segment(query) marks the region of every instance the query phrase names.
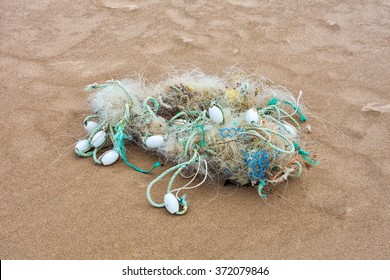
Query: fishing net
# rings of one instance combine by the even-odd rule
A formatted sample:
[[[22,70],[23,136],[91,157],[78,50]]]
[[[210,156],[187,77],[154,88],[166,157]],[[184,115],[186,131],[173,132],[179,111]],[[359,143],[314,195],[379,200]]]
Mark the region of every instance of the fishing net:
[[[301,125],[307,121],[306,110],[300,99],[302,91],[297,98],[285,88],[277,85],[265,78],[247,74],[237,70],[230,70],[223,77],[209,76],[198,70],[193,70],[180,74],[174,73],[158,84],[145,84],[143,80],[132,80],[108,81],[103,84],[93,84],[86,87],[86,91],[91,91],[91,101],[93,114],[85,118],[84,125],[89,134],[88,138],[81,140],[76,144],[75,151],[78,156],[93,158],[96,164],[109,165],[121,158],[127,165],[140,172],[149,173],[161,165],[158,161],[145,170],[127,160],[125,143],[132,141],[146,150],[155,152],[160,158],[174,165],[152,181],[147,188],[147,198],[154,207],[166,207],[169,212],[181,215],[189,210],[186,195],[179,196],[180,191],[200,186],[207,179],[222,182],[228,180],[240,185],[251,185],[255,187],[262,198],[267,199],[263,188],[301,175],[303,162],[312,165],[318,164],[304,148]],[[156,203],[151,196],[151,191],[154,185],[170,174],[171,177],[163,203]],[[173,183],[179,174],[190,181],[183,186],[173,189]],[[202,183],[191,185],[196,178],[203,176]],[[112,148],[100,155],[100,151],[108,146]]]

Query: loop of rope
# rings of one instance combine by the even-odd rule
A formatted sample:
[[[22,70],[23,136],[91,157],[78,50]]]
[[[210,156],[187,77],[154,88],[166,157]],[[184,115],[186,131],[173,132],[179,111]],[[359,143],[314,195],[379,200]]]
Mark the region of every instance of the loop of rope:
[[[289,105],[294,111],[294,113],[296,113],[300,116],[300,120],[301,122],[305,122],[307,121],[307,117],[301,112],[300,107],[299,105],[295,105],[289,101],[283,100],[282,103]],[[269,106],[274,105],[276,105],[281,101],[277,98],[273,98],[269,100],[268,104]],[[291,116],[290,114],[287,115]],[[301,96],[301,93],[300,94]]]
[[[147,170],[142,169],[128,162],[126,155],[126,151],[124,145],[124,140],[130,139],[130,137],[124,133],[124,123],[123,121],[119,123],[118,122],[116,129],[116,133],[114,136],[115,146],[115,150],[119,151],[120,154],[122,158],[126,165],[130,167],[139,172],[147,174],[152,172],[157,167],[161,166],[161,162],[155,162],[151,168]]]
[[[168,185],[168,187],[167,191],[169,192],[172,184],[173,184],[173,181],[179,173],[186,167],[194,162],[198,156],[197,150],[195,149],[194,153],[191,159],[186,162],[177,165],[170,168],[164,172],[151,182],[147,188],[146,195],[147,193],[147,198],[150,204],[155,207],[160,208],[165,207],[164,203],[158,203],[154,202],[152,198],[150,193],[153,186],[170,173],[176,170],[181,170],[178,172],[176,171],[173,177],[173,180],[171,179]]]
[[[87,121],[91,120],[89,119],[94,119],[100,117],[97,115],[90,115],[86,117],[83,122],[85,126],[87,123]]]
[[[157,113],[159,109],[159,105],[158,101],[154,98],[149,96],[149,97],[146,98],[143,102],[143,108],[147,108],[148,107],[150,111],[151,109],[154,114],[158,114]],[[153,104],[153,108],[151,108],[148,104],[148,103],[150,100]]]
[[[188,114],[185,112],[180,112],[178,113],[168,121],[168,125],[172,125],[175,120],[179,118],[184,117],[185,120],[188,121]]]
[[[93,155],[93,151],[89,151],[85,152],[83,151],[79,151],[75,148],[74,150],[76,154],[77,155],[81,157],[91,157]],[[92,146],[90,145],[88,149],[89,150]]]

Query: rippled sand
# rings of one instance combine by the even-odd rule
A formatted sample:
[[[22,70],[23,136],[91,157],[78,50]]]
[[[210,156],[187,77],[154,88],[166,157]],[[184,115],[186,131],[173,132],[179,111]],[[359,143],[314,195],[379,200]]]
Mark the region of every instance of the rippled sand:
[[[162,4],[157,1],[13,1],[1,2],[1,31],[0,152],[0,192],[0,259],[38,258],[71,259],[195,258],[218,259],[345,258],[349,259],[372,258],[388,259],[390,255],[390,114],[360,110],[369,103],[390,104],[390,5],[385,1],[302,1],[167,1]],[[210,74],[219,74],[222,68],[237,64],[289,87],[293,92],[304,91],[304,100],[314,115],[309,145],[318,151],[322,164],[306,172],[302,178],[276,188],[267,205],[258,197],[254,189],[217,186],[210,184],[188,192],[191,205],[189,213],[183,217],[170,216],[162,209],[153,209],[146,200],[145,189],[154,176],[137,173],[120,163],[108,168],[95,166],[91,160],[77,158],[72,151],[75,140],[84,136],[82,119],[90,111],[83,88],[86,84],[124,77],[140,72],[152,81],[156,81],[173,66],[180,67],[198,66]],[[129,147],[129,160],[149,167],[156,158]]]

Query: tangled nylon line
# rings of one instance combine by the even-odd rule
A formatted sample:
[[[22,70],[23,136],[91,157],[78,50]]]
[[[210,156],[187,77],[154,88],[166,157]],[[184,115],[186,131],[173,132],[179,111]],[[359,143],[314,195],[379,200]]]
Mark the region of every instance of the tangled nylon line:
[[[160,166],[160,162],[156,162],[150,167],[144,169],[129,162],[125,146],[126,142],[133,141],[146,150],[155,152],[166,161],[176,164],[163,172],[148,185],[146,192],[147,199],[152,206],[160,208],[164,207],[171,213],[181,215],[187,213],[188,205],[186,195],[178,195],[183,191],[199,187],[209,178],[213,180],[229,180],[241,185],[249,184],[256,187],[258,194],[264,199],[268,199],[263,189],[267,185],[276,184],[288,179],[299,177],[303,169],[303,162],[313,166],[319,164],[310,153],[303,148],[300,123],[308,121],[301,103],[302,90],[297,99],[287,90],[274,84],[263,78],[246,75],[242,72],[230,73],[223,78],[208,76],[197,70],[174,76],[156,85],[146,85],[137,80],[108,81],[103,84],[93,84],[86,87],[86,91],[95,91],[91,98],[94,114],[84,118],[84,126],[89,134],[88,138],[78,141],[75,147],[75,153],[81,157],[92,157],[95,163],[101,165],[111,165],[120,158],[130,167],[139,172],[148,174]],[[152,188],[170,174],[171,175],[162,204],[153,200],[151,194]],[[190,181],[173,189],[174,182],[178,175]],[[199,175],[203,175],[202,181],[194,185],[194,181]],[[98,155],[102,150],[106,150],[102,155]]]

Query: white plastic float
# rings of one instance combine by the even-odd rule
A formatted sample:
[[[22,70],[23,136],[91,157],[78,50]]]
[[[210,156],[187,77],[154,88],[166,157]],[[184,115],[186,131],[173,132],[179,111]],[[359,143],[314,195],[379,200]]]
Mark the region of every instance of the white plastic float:
[[[161,147],[164,143],[164,139],[163,136],[159,135],[153,135],[155,136],[151,136],[146,139],[145,143],[148,148],[152,148],[153,149]]]
[[[99,159],[102,163],[102,164],[106,166],[109,165],[114,164],[112,163],[116,162],[119,157],[119,153],[117,151],[113,150],[108,150],[110,151],[107,151],[100,156]]]
[[[166,208],[171,214],[175,214],[178,210],[179,212],[179,203],[176,197],[171,193],[167,193],[164,197],[164,204]]]

